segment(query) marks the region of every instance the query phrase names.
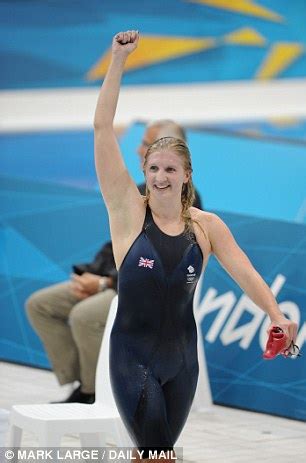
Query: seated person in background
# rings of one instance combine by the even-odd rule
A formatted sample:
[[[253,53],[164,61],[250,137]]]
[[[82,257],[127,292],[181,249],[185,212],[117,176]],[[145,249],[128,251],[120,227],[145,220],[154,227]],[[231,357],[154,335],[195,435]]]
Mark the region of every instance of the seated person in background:
[[[29,320],[43,343],[55,374],[60,384],[64,385],[77,381],[81,383],[63,403],[72,402],[93,403],[95,399],[95,376],[98,357],[104,330],[111,302],[116,293],[117,275],[113,256],[111,243],[107,243],[100,250],[92,263],[73,266],[74,272],[71,281],[53,285],[33,293],[26,303]],[[147,125],[144,135],[138,150],[141,170],[147,148],[160,137],[171,136],[186,140],[186,136],[183,128],[172,120],[158,120]],[[195,207],[202,208],[200,195],[195,191]],[[138,186],[141,195],[145,195],[145,183]]]
[[[111,243],[107,242],[100,250],[91,264],[73,265],[74,272],[70,281],[56,284],[33,293],[26,303],[28,318],[43,343],[55,374],[61,386],[78,380],[80,384],[64,402],[94,403],[95,399],[95,376],[98,357],[103,334],[111,302],[116,293],[117,277]]]

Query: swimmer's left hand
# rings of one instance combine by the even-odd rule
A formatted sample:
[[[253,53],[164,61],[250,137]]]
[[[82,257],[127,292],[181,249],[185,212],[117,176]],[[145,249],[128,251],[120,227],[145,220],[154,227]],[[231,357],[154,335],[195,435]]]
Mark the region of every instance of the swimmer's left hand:
[[[287,335],[288,340],[287,344],[287,348],[293,343],[295,344],[296,340],[298,327],[297,323],[294,322],[288,319],[285,316],[281,315],[278,317],[276,317],[272,320],[270,325],[267,331],[268,335],[269,335],[271,329],[276,326],[281,328],[286,335]]]

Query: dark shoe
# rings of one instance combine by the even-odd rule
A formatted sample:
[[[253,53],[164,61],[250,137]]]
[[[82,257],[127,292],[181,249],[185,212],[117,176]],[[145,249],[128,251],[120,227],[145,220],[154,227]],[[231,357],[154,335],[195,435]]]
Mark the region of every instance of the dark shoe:
[[[91,404],[95,402],[95,394],[93,393],[94,394],[83,393],[81,390],[81,386],[80,386],[76,389],[75,389],[67,399],[60,401],[55,401],[50,403],[78,403]]]

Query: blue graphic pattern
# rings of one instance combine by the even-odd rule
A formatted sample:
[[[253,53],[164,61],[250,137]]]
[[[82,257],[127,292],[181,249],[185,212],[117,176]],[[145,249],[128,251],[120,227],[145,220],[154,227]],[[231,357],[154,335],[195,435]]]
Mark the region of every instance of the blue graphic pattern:
[[[110,46],[111,37],[120,30],[138,28],[143,35],[157,35],[171,37],[201,38],[212,37],[218,39],[219,45],[215,48],[154,64],[127,73],[124,79],[125,84],[181,83],[241,79],[253,79],[273,44],[280,42],[298,43],[306,47],[306,36],[304,21],[306,14],[306,3],[302,0],[291,2],[280,0],[273,2],[266,0],[260,0],[259,4],[272,10],[286,18],[284,23],[272,22],[263,18],[254,17],[214,8],[202,4],[176,0],[145,2],[138,0],[131,1],[103,2],[99,0],[91,0],[89,9],[87,0],[80,0],[73,2],[58,0],[50,2],[12,0],[0,3],[0,22],[1,26],[0,39],[0,57],[3,64],[0,76],[0,89],[71,87],[90,86],[97,84],[86,79],[87,72],[95,65]],[[266,46],[257,46],[230,44],[223,41],[225,35],[246,27],[254,29],[267,40]],[[305,53],[279,73],[279,78],[305,77],[306,73],[306,57]]]

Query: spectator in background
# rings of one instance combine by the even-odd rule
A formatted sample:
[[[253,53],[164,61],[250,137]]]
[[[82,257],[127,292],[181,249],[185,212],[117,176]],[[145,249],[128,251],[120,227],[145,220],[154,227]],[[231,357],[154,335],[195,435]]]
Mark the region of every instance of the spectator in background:
[[[117,277],[111,243],[107,242],[99,251],[92,263],[86,264],[74,265],[71,280],[45,288],[34,293],[26,302],[27,312],[30,322],[43,343],[55,374],[61,385],[72,383],[78,380],[80,384],[63,403],[68,402],[93,403],[95,399],[95,376],[98,357],[102,338],[111,302],[116,293]]]
[[[95,399],[95,376],[98,357],[104,330],[111,302],[116,293],[117,275],[113,256],[111,243],[107,243],[100,250],[92,263],[86,264],[74,265],[71,280],[63,283],[57,284],[35,292],[26,302],[28,318],[43,343],[55,374],[60,384],[64,385],[78,381],[80,384],[62,403],[74,402],[87,403],[93,403]],[[142,141],[138,148],[138,152],[142,170],[144,157],[148,147],[159,138],[166,136],[176,137],[185,141],[186,136],[183,128],[172,120],[158,120],[147,125]],[[202,209],[200,195],[196,192],[194,206]],[[146,187],[144,183],[138,186],[141,195],[146,195]]]

